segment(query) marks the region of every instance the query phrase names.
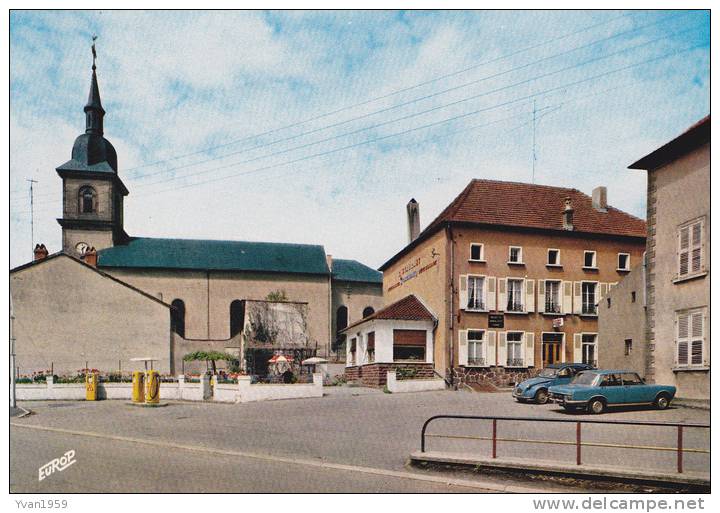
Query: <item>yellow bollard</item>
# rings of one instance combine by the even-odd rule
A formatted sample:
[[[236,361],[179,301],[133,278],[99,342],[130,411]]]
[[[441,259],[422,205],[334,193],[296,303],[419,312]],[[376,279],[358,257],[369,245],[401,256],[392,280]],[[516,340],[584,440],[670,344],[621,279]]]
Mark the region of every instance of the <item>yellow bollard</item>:
[[[85,383],[86,385],[86,401],[97,401],[99,377],[98,372],[86,373]]]
[[[145,393],[144,388],[144,371],[133,371],[132,378],[132,403],[143,403],[145,399],[144,396]]]
[[[150,370],[146,371],[145,382],[145,402],[149,404],[155,404],[159,403],[160,395],[160,388],[159,375],[158,371]]]

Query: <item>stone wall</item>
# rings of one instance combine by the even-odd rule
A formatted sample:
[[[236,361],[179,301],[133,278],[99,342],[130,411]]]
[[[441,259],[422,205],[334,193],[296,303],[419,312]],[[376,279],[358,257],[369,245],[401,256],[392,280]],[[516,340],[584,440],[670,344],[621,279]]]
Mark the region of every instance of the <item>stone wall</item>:
[[[345,373],[348,382],[353,382],[366,386],[379,388],[384,387],[387,383],[387,371],[396,371],[398,380],[402,380],[407,377],[406,374],[411,372],[412,378],[421,379],[434,378],[433,363],[375,363],[365,365],[345,368]]]

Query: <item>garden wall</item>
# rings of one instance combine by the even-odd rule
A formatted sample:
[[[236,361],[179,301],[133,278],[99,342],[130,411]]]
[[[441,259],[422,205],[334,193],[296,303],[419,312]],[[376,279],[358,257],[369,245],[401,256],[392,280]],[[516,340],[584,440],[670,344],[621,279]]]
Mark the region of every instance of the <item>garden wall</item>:
[[[389,392],[393,393],[416,392],[427,391],[444,390],[446,385],[444,380],[440,378],[430,378],[410,379],[398,380],[396,371],[387,371],[387,383],[386,385]]]

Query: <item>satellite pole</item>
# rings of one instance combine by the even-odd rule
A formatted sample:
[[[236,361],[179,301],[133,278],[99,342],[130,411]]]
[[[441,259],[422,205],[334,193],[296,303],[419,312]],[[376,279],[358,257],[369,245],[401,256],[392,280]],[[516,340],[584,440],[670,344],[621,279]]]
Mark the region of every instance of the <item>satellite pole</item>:
[[[532,134],[532,183],[535,184],[535,167],[537,158],[536,155],[536,112],[537,114],[536,105],[536,101],[537,100],[533,99],[533,118],[532,125],[533,129]]]
[[[30,184],[30,202],[31,224],[31,245],[33,253],[34,258],[34,184],[39,182],[37,180],[31,179],[26,179]]]

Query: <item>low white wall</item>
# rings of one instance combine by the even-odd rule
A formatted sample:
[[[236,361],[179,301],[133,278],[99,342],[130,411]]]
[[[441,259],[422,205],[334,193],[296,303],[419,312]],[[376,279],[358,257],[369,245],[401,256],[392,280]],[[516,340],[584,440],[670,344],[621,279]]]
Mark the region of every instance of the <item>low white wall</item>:
[[[444,390],[445,388],[445,382],[442,378],[419,379],[415,379],[397,380],[396,371],[387,371],[387,390],[393,393],[414,392]]]
[[[271,400],[301,398],[322,397],[323,393],[323,377],[321,373],[313,373],[313,383],[303,384],[251,384],[250,377],[242,376],[238,378],[237,392],[238,390],[237,402],[250,402]]]

